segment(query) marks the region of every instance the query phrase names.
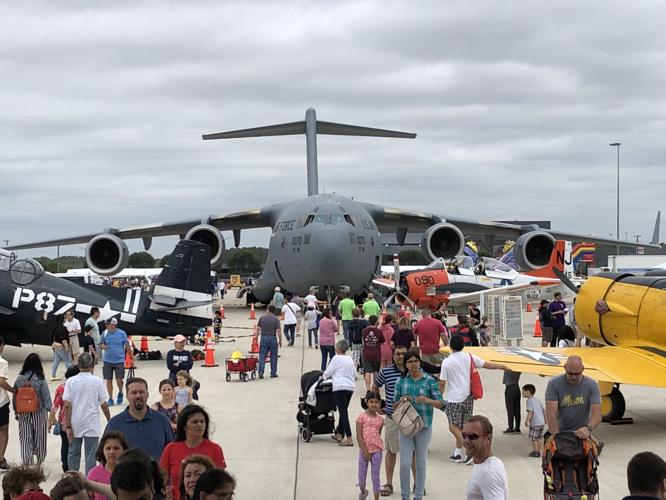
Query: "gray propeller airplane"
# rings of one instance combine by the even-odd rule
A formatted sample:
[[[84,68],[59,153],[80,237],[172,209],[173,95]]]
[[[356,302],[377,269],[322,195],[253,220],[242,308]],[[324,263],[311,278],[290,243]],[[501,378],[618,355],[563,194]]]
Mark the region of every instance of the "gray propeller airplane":
[[[379,274],[383,252],[381,233],[395,233],[399,245],[403,245],[408,231],[422,232],[420,247],[428,261],[460,255],[465,247],[465,232],[479,232],[516,240],[515,253],[517,262],[525,271],[545,266],[549,261],[556,239],[636,246],[626,242],[540,229],[537,225],[524,226],[493,222],[480,222],[388,207],[356,201],[337,194],[321,194],[318,189],[317,134],[415,139],[416,134],[316,120],[316,111],[309,107],[302,121],[203,135],[203,140],[306,134],[308,196],[302,199],[224,215],[214,215],[182,221],[135,226],[118,229],[108,228],[99,233],[7,246],[14,250],[87,243],[86,258],[88,267],[99,275],[113,276],[128,264],[128,251],[125,239],[142,238],[146,251],[150,248],[153,237],[179,235],[183,239],[203,242],[211,248],[211,267],[218,267],[223,259],[225,243],[220,231],[232,231],[235,247],[240,245],[241,229],[272,227],[268,255],[262,274],[250,289],[240,290],[239,296],[248,291],[248,302],[269,303],[276,286],[289,293],[305,294],[314,286],[320,298],[327,298],[343,289],[355,294],[364,291],[374,276]]]

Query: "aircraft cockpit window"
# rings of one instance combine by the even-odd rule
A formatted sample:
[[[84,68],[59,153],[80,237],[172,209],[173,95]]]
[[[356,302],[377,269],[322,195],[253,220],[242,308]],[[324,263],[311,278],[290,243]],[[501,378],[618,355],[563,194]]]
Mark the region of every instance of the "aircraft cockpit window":
[[[486,271],[490,271],[511,272],[515,270],[506,264],[499,261],[499,260],[487,257],[482,258],[485,270]]]
[[[345,214],[344,217],[345,221],[352,226],[355,226],[352,216],[348,214]]]
[[[3,271],[8,271],[11,263],[11,259],[7,256],[0,256],[0,270]]]
[[[315,215],[313,223],[329,224],[333,224],[334,225],[343,223],[345,220],[342,215],[334,214],[323,214],[321,215]]]
[[[426,269],[431,270],[442,270],[446,269],[446,264],[443,258],[438,258],[432,262],[427,266],[426,265]]]
[[[32,259],[23,259],[13,262],[9,269],[11,278],[15,284],[24,286],[30,284],[44,274],[44,270],[40,263]]]
[[[307,226],[308,225],[314,221],[315,217],[314,215],[308,215],[304,222],[303,226]]]

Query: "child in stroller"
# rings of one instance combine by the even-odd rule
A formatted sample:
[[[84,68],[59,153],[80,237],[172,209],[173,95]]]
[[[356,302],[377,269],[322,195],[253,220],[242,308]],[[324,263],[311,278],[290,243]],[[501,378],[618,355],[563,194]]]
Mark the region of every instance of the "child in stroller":
[[[332,390],[332,383],[330,380],[324,381],[322,377],[323,372],[317,370],[305,373],[301,376],[301,396],[299,400],[297,419],[300,424],[299,429],[299,433],[305,442],[309,442],[313,435],[332,434],[335,429],[335,423],[334,414],[336,407],[335,399]]]

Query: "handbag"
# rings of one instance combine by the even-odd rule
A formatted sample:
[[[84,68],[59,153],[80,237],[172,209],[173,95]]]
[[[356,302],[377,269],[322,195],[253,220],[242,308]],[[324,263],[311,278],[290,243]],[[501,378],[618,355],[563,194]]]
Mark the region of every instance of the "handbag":
[[[424,427],[424,423],[421,417],[417,411],[409,401],[402,401],[394,410],[392,419],[402,434],[406,437],[412,437],[420,431]]]
[[[62,430],[61,424],[60,422],[56,422],[56,424],[54,425],[52,433],[57,436],[60,436],[61,434],[61,428]]]
[[[483,395],[483,388],[481,378],[479,373],[475,366],[474,359],[470,353],[470,360],[471,364],[470,371],[470,392],[474,400],[482,399]]]

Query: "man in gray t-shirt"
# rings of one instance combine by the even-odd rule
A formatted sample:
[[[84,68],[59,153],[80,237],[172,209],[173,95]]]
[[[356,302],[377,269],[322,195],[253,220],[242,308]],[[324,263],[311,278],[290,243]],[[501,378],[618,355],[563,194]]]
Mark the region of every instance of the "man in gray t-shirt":
[[[258,370],[260,379],[263,379],[265,366],[266,357],[270,352],[271,379],[277,377],[278,346],[282,348],[282,336],[279,317],[275,315],[275,308],[272,304],[268,306],[267,313],[259,318],[254,331],[254,335],[261,335],[260,341],[259,364]]]
[[[592,379],[583,375],[584,366],[582,360],[579,356],[570,356],[564,365],[565,373],[551,379],[548,383],[545,395],[546,403],[546,418],[550,432],[554,435],[561,431],[572,431],[581,439],[589,438],[593,429],[601,423],[601,401],[599,389],[597,383]]]

